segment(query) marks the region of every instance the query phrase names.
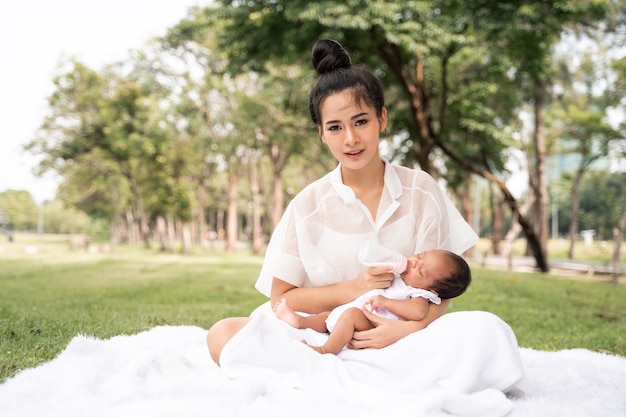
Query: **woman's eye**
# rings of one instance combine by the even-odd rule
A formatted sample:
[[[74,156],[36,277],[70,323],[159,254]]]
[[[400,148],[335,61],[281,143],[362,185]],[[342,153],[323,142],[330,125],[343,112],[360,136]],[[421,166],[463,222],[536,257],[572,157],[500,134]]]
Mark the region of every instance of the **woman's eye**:
[[[357,120],[355,124],[357,126],[363,125],[367,123],[367,120],[365,119],[360,119],[362,120]]]
[[[339,130],[339,126],[335,126],[337,125],[328,127],[328,130],[331,131],[335,131]]]

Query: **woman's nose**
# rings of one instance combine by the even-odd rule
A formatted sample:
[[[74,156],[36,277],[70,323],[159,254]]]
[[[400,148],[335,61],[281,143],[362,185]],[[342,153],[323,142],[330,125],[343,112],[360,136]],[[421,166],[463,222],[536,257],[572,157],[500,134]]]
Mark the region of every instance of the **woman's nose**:
[[[347,128],[345,131],[345,143],[349,145],[354,145],[358,143],[359,142],[357,133],[351,128]]]

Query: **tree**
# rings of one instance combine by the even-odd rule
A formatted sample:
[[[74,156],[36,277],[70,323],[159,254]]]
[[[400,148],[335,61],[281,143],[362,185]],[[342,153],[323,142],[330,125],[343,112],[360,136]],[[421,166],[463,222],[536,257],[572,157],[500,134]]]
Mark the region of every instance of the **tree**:
[[[595,229],[597,238],[603,240],[609,240],[613,238],[614,232],[614,228],[618,226],[623,213],[626,197],[626,173],[610,173],[605,170],[590,170],[583,179],[580,191],[580,201],[579,220],[581,229]]]
[[[612,68],[617,75],[617,81],[614,88],[610,93],[624,115],[626,108],[624,100],[626,89],[626,56],[612,62]],[[621,252],[620,250],[626,228],[626,200],[622,206],[622,213],[616,227],[613,230],[613,239],[614,247],[613,260],[614,270],[613,279],[616,283],[619,275],[618,268]],[[626,160],[626,139],[615,142],[614,156]],[[626,123],[622,123],[620,127],[621,131],[626,130]],[[626,16],[626,12],[622,11],[620,15],[623,20]],[[624,24],[624,19],[621,24]]]
[[[0,212],[4,213],[5,218],[10,225],[13,231],[33,231],[37,230],[38,212],[39,208],[32,197],[29,192],[22,190],[8,190],[0,194]]]
[[[570,246],[568,253],[568,258],[573,260],[574,241],[578,231],[579,188],[583,176],[592,164],[599,159],[608,155],[608,145],[610,141],[619,137],[619,133],[608,125],[604,112],[594,111],[587,111],[571,106],[568,110],[569,119],[566,131],[567,137],[565,142],[574,142],[569,151],[575,153],[580,157],[578,166],[574,174],[571,189],[571,221],[569,234]]]
[[[324,160],[323,147],[305,146],[309,137],[313,138],[315,131],[302,111],[307,108],[308,90],[312,78],[310,70],[304,71],[300,61],[283,66],[267,63],[261,66],[257,72],[254,66],[234,69],[229,65],[233,57],[225,55],[217,45],[223,22],[217,21],[209,22],[203,9],[191,9],[188,17],[169,30],[164,42],[167,49],[189,52],[194,58],[194,66],[206,74],[204,80],[213,79],[211,83],[220,98],[212,97],[214,111],[219,111],[219,107],[225,107],[224,114],[214,120],[228,120],[233,140],[239,147],[236,153],[245,158],[240,163],[251,169],[256,165],[250,165],[252,155],[269,161],[271,180],[268,204],[270,232],[274,229],[283,212],[286,202],[283,175],[293,157],[307,151],[309,160]],[[258,236],[259,231],[253,230],[261,224],[256,219],[260,212],[255,194],[263,185],[251,183],[254,218],[252,236]],[[234,177],[235,171],[231,170],[231,185],[239,184],[239,180]],[[249,172],[249,181],[263,176],[259,170],[258,175]],[[212,134],[213,144],[226,143]],[[230,188],[231,201],[235,201],[236,197]],[[220,144],[219,153],[223,155],[225,150]],[[233,159],[223,158],[221,163]],[[231,219],[236,213],[231,210]],[[253,243],[254,248],[259,244]]]
[[[481,81],[497,92],[498,86],[508,83],[510,73],[517,74],[514,81],[521,82],[525,76],[533,82],[536,122],[535,139],[538,162],[540,205],[545,206],[547,190],[543,178],[543,150],[540,112],[545,84],[541,70],[548,55],[551,42],[555,41],[564,25],[592,12],[598,15],[602,5],[588,4],[573,6],[567,1],[536,1],[523,5],[518,2],[457,1],[437,2],[401,2],[362,0],[348,3],[331,3],[319,1],[252,1],[244,2],[222,1],[222,7],[204,9],[206,22],[220,24],[219,46],[229,52],[229,67],[234,71],[238,68],[261,70],[265,62],[276,59],[281,63],[297,60],[309,50],[313,39],[323,36],[336,38],[352,51],[356,60],[370,64],[380,74],[383,82],[403,93],[406,100],[389,113],[401,115],[390,124],[397,132],[408,131],[415,150],[415,160],[426,171],[434,173],[432,152],[437,147],[455,163],[495,183],[502,191],[509,206],[514,212],[532,246],[540,269],[547,270],[545,251],[532,226],[519,211],[516,201],[498,175],[503,164],[500,153],[505,144],[498,140],[498,127],[493,118],[484,118],[489,112],[478,113],[481,117],[465,117],[456,125],[454,106],[464,107],[463,93],[471,90],[481,92],[480,83],[469,83],[469,89],[455,90],[450,85],[465,87],[463,80],[479,80],[478,73],[490,73],[493,82]],[[472,104],[476,110],[489,108],[476,100]],[[452,142],[455,132],[462,141],[472,137],[477,140]]]
[[[128,183],[134,204],[133,216],[139,228],[140,237],[148,247],[148,219],[146,215],[140,182],[154,164],[163,150],[158,141],[164,137],[158,133],[159,125],[150,114],[152,102],[147,98],[154,87],[151,79],[125,77],[110,70],[101,74],[72,59],[65,64],[65,70],[54,79],[55,91],[49,99],[50,114],[46,118],[36,138],[26,148],[47,155],[42,163],[43,169],[56,169],[61,171],[65,165],[74,165],[93,152],[115,163],[118,171]]]

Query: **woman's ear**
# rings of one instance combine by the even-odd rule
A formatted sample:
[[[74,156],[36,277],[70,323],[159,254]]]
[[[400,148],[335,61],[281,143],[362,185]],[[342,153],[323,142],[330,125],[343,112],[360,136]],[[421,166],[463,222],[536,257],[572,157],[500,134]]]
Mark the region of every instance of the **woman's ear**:
[[[326,144],[325,137],[324,139],[323,131],[321,125],[317,125],[318,132],[320,139],[322,143]]]
[[[384,132],[386,128],[387,122],[387,111],[386,107],[383,107],[381,113],[381,115],[379,120],[380,126],[380,130],[379,128],[380,133]]]

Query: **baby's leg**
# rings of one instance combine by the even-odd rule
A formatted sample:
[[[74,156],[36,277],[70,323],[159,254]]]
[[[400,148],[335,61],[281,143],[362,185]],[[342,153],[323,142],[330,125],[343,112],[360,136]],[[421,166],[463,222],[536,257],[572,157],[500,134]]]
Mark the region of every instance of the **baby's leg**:
[[[357,331],[367,330],[373,328],[374,326],[365,316],[361,310],[357,308],[349,308],[340,315],[326,343],[322,346],[316,347],[310,346],[315,350],[321,353],[329,353],[336,354],[340,352],[352,339],[354,332]]]
[[[327,312],[317,314],[308,316],[301,316],[287,305],[286,301],[284,298],[275,306],[274,311],[277,317],[292,326],[299,329],[310,328],[322,333],[327,331],[325,321],[329,313]]]

